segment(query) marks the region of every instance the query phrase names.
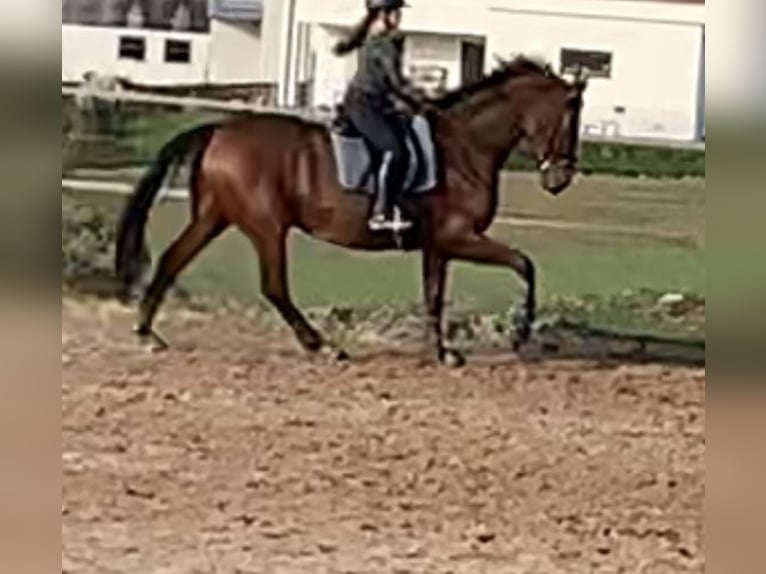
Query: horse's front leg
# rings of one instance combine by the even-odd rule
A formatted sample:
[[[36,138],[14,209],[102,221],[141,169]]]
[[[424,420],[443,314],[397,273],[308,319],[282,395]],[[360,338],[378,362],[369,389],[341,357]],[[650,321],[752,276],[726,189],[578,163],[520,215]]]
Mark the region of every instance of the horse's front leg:
[[[464,364],[464,358],[456,351],[447,349],[444,344],[443,337],[443,312],[448,260],[434,249],[424,249],[423,254],[423,288],[426,310],[426,350],[429,355],[433,356],[442,364],[452,367],[458,367]]]
[[[440,251],[451,258],[471,262],[505,267],[513,270],[524,280],[527,286],[527,293],[524,307],[521,313],[515,319],[516,337],[513,344],[516,349],[530,338],[536,314],[536,273],[534,264],[528,256],[520,251],[506,246],[482,235],[468,234],[462,236],[454,236],[443,240]]]

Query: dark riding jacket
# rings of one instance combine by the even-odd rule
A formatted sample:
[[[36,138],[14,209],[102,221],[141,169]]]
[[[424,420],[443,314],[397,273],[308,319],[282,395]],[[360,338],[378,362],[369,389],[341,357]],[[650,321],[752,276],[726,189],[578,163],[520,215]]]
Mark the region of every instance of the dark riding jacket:
[[[353,100],[360,98],[366,104],[376,107],[382,112],[393,112],[401,101],[412,109],[417,109],[420,98],[416,90],[402,74],[402,65],[404,42],[404,36],[398,33],[391,33],[369,37],[360,49],[358,69],[349,86],[349,99]]]

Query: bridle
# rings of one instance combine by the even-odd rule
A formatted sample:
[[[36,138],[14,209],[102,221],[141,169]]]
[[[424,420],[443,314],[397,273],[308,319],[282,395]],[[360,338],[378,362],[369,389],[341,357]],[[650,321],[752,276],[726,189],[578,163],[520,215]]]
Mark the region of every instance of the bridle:
[[[558,155],[557,148],[561,140],[561,135],[565,127],[573,128],[575,126],[570,126],[572,119],[570,112],[564,114],[558,128],[553,135],[545,154],[538,158],[537,166],[539,171],[544,173],[554,168],[572,170],[576,169],[577,163],[577,159],[574,153],[576,147],[577,129],[572,129],[570,145],[571,148],[566,155]]]

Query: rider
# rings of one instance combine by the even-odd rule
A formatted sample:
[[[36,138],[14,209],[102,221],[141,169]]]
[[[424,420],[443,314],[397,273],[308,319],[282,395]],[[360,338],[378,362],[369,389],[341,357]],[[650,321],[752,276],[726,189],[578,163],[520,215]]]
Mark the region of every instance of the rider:
[[[403,37],[399,30],[405,0],[366,0],[367,14],[348,37],[334,46],[335,55],[344,55],[360,49],[359,67],[347,90],[343,103],[345,113],[350,122],[366,139],[383,160],[378,181],[378,194],[369,223],[371,230],[395,229],[410,226],[409,222],[392,222],[393,195],[401,193],[406,175],[407,165],[406,129],[401,112],[402,104],[412,110],[421,109],[424,98],[421,92],[409,83],[402,74]]]

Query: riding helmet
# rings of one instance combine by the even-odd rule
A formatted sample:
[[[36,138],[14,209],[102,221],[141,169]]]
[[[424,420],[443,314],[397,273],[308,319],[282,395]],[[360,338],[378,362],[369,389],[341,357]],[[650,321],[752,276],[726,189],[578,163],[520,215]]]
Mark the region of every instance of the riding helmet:
[[[408,6],[404,0],[366,0],[366,6],[368,11],[381,10],[391,11],[399,9]]]

